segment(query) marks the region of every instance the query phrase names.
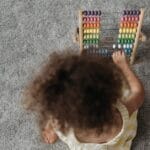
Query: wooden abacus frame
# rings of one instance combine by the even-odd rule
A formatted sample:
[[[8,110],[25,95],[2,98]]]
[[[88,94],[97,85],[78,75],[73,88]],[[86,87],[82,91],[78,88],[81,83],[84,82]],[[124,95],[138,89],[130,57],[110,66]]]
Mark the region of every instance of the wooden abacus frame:
[[[135,59],[137,48],[139,39],[145,39],[144,35],[141,31],[141,29],[143,21],[144,13],[145,9],[143,8],[141,8],[140,11],[138,26],[137,30],[134,44],[130,58],[130,64],[133,64]],[[80,10],[79,11],[79,33],[77,33],[78,35],[78,40],[80,47],[80,53],[84,52],[83,51],[83,28],[82,23],[83,25],[82,12],[84,11]]]

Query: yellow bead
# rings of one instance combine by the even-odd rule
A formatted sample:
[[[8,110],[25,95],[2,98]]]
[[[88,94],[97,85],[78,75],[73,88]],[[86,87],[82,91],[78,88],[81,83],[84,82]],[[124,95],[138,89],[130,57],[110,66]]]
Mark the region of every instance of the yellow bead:
[[[130,28],[129,33],[132,33],[132,28]]]
[[[127,28],[126,31],[126,33],[129,33],[129,28]]]
[[[119,33],[122,33],[122,28],[120,28],[119,31]]]
[[[134,28],[133,31],[133,33],[136,33],[136,28]]]
[[[126,33],[126,28],[123,28],[123,33]]]

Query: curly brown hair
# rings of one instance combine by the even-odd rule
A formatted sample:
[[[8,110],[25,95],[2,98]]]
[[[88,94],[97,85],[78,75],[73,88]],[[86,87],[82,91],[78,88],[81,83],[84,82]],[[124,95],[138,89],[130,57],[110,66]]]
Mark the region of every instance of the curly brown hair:
[[[114,123],[114,119],[113,106],[122,96],[122,91],[123,83],[125,79],[120,69],[115,65],[111,59],[93,56],[88,56],[80,55],[71,51],[61,51],[63,52],[56,53],[56,52],[50,55],[48,60],[45,65],[39,73],[29,83],[24,91],[24,99],[23,103],[26,105],[26,109],[36,112],[39,116],[38,117],[41,126],[49,120],[51,115],[52,118],[57,120],[60,126],[60,130],[65,133],[71,128],[76,129],[86,130],[91,129],[97,129],[97,131],[102,131],[104,126]]]

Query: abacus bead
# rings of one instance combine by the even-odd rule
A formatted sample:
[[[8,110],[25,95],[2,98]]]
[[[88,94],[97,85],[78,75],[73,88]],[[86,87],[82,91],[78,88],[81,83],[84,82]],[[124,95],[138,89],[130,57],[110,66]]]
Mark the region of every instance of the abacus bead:
[[[130,48],[133,48],[133,46],[134,45],[130,44]]]
[[[130,15],[130,10],[127,10],[127,15]]]
[[[123,48],[125,49],[126,48],[126,44],[123,44]]]
[[[123,15],[127,15],[126,9],[125,11],[124,9]]]
[[[119,33],[122,33],[122,28],[120,28],[119,31]]]
[[[124,27],[124,23],[122,21],[120,24],[120,28],[123,28]]]
[[[131,39],[133,37],[131,35],[133,34],[128,34],[128,38]]]
[[[121,43],[121,39],[118,39],[118,43]]]
[[[128,21],[131,21],[133,19],[130,17],[128,17]]]
[[[125,37],[126,39],[129,38],[128,34],[125,34]]]
[[[121,34],[121,37],[122,39],[125,38],[125,34]]]
[[[100,17],[97,17],[97,21],[100,21]]]
[[[99,39],[99,34],[96,34],[96,38]]]
[[[127,44],[126,47],[129,48],[129,44]]]
[[[98,11],[95,11],[95,15],[98,15]]]
[[[118,38],[121,38],[122,37],[121,34],[118,34]]]
[[[135,34],[131,34],[131,38],[134,39],[135,38]]]
[[[139,10],[137,10],[137,15],[140,15],[141,11]]]
[[[125,45],[127,42],[127,40],[125,38],[124,41]]]
[[[136,28],[133,28],[133,33],[136,33],[137,29],[136,31]]]
[[[129,33],[129,28],[127,28],[126,31],[126,33]]]
[[[134,43],[134,41],[135,40],[131,39],[131,43]]]
[[[101,11],[99,11],[99,15],[101,15]]]
[[[121,49],[121,44],[118,44],[118,48]]]
[[[134,25],[135,29],[138,25],[138,23],[134,23],[133,27]]]
[[[122,33],[126,33],[126,28],[123,28]]]
[[[135,9],[133,12],[133,15],[136,15],[137,13],[137,11]]]
[[[99,42],[99,40],[97,38],[96,41],[97,45]]]
[[[135,21],[139,21],[139,17],[137,15],[135,18]]]
[[[91,14],[94,15],[95,15],[95,11],[92,11]]]
[[[134,23],[131,23],[130,26],[132,29],[134,27]]]
[[[124,21],[124,17],[121,17],[121,21],[123,22]]]
[[[124,39],[121,39],[120,42],[122,45],[124,43]]]
[[[87,18],[85,17],[83,17],[83,21],[87,21]]]
[[[117,48],[116,47],[116,44],[113,44],[113,49]]]
[[[128,21],[128,17],[126,15],[124,18],[124,21]]]
[[[91,15],[91,11],[88,11],[87,14],[90,15]]]
[[[133,10],[131,10],[130,13],[130,15],[133,15]]]
[[[87,15],[87,11],[83,11],[83,15]]]
[[[88,42],[85,40],[83,40],[83,43],[86,44]]]

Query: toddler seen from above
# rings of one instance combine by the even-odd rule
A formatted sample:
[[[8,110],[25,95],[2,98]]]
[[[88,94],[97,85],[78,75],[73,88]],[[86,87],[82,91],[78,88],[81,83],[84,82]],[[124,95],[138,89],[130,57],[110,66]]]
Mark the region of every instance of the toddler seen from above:
[[[71,51],[62,51],[64,52],[54,53],[49,56],[48,60],[38,73],[27,85],[23,94],[23,105],[28,110],[35,113],[41,129],[41,135],[46,143],[52,143],[56,142],[58,138],[67,144],[71,150],[130,150],[132,141],[136,135],[137,127],[137,116],[138,110],[141,106],[144,100],[144,89],[141,82],[132,70],[123,51],[115,51],[112,55],[111,59],[101,57],[80,55]]]

